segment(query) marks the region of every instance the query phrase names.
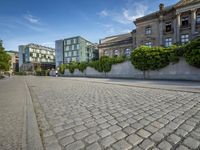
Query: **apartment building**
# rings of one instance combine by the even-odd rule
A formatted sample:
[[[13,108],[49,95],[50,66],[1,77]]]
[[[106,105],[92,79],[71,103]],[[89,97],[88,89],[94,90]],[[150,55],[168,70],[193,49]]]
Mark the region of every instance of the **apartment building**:
[[[18,72],[19,70],[19,57],[18,52],[14,51],[7,51],[5,52],[11,56],[10,64],[11,63],[10,71],[13,72]]]
[[[43,68],[44,69],[48,69],[55,68],[55,49],[48,47],[35,44],[31,43],[32,44],[24,45],[20,45],[19,48],[19,68],[21,68],[23,70],[34,70],[36,66],[39,66]]]
[[[75,36],[77,37],[72,37],[61,40],[59,40],[55,41],[56,57],[56,66],[59,66],[60,64],[74,62],[88,62],[92,60],[96,57],[96,51],[98,51],[96,44],[94,44],[91,42],[87,40],[80,36]]]

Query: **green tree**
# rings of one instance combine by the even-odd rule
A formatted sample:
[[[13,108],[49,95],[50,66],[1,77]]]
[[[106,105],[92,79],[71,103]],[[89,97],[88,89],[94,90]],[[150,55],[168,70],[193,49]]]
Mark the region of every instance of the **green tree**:
[[[10,68],[10,59],[11,59],[10,55],[8,55],[5,51],[5,49],[4,49],[2,40],[0,40],[0,71],[8,71]]]

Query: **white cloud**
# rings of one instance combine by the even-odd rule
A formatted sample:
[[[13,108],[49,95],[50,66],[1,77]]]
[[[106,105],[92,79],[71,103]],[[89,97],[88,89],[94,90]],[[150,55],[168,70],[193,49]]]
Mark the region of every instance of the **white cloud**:
[[[105,17],[109,15],[108,12],[109,11],[103,10],[98,14],[102,17]]]
[[[28,13],[24,15],[24,18],[31,23],[35,24],[39,23],[39,18],[36,17],[32,15],[28,12],[26,12]]]
[[[135,2],[132,0],[131,0],[120,10],[112,10],[108,11],[104,10],[101,11],[100,16],[109,17],[113,20],[119,23],[124,24],[130,24],[136,19],[145,15],[148,11],[148,6],[144,4],[136,2]]]

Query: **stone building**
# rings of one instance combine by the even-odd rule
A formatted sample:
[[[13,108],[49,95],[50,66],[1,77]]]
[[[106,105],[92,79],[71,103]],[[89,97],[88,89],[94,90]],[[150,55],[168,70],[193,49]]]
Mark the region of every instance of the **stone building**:
[[[136,32],[137,33],[133,34],[133,39],[135,36],[135,41],[133,41],[133,45],[137,47],[141,45],[154,46],[169,46],[173,44],[181,44],[185,43],[194,38],[200,35],[200,0],[182,0],[176,4],[171,6],[165,7],[164,4],[160,4],[159,9],[159,11],[153,13],[137,19],[134,22],[136,26]]]
[[[129,33],[125,34],[118,35],[107,37],[103,39],[101,39],[98,46],[99,52],[99,57],[106,56],[111,56],[109,57],[116,56],[121,56],[123,55],[130,56],[131,52],[133,48],[133,38],[132,33]]]

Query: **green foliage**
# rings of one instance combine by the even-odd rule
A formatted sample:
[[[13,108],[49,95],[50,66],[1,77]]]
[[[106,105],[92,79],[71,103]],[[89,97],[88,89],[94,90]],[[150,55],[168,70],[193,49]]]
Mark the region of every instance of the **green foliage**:
[[[87,67],[87,63],[86,62],[82,62],[78,64],[78,68],[81,72],[85,72],[84,71]]]
[[[142,46],[136,49],[135,49],[131,55],[131,61],[134,66],[138,69],[143,71],[148,70],[158,70],[165,67],[166,66],[171,62],[175,63],[179,61],[179,55],[181,55],[180,50],[180,48],[176,46],[172,46],[167,48],[159,47],[152,47]]]
[[[188,63],[189,64],[198,68],[200,68],[200,38],[197,39],[192,41],[187,44],[186,43],[184,56],[186,60]]]
[[[6,49],[4,49],[2,41],[0,41],[0,70],[4,71],[8,71],[10,68],[10,64],[11,66],[10,61],[11,59],[10,55],[8,55],[4,50]]]
[[[84,72],[85,69],[89,66],[93,68],[99,72],[108,72],[110,71],[113,64],[121,63],[125,61],[126,60],[125,57],[115,57],[111,58],[107,56],[104,56],[99,59],[101,60],[94,61],[87,63],[86,62],[76,63],[75,62],[68,64],[64,64],[60,65],[60,70],[59,68],[60,73],[64,74],[64,70],[67,69],[69,69],[70,73],[74,73],[75,68],[76,69],[79,69],[79,71]]]

